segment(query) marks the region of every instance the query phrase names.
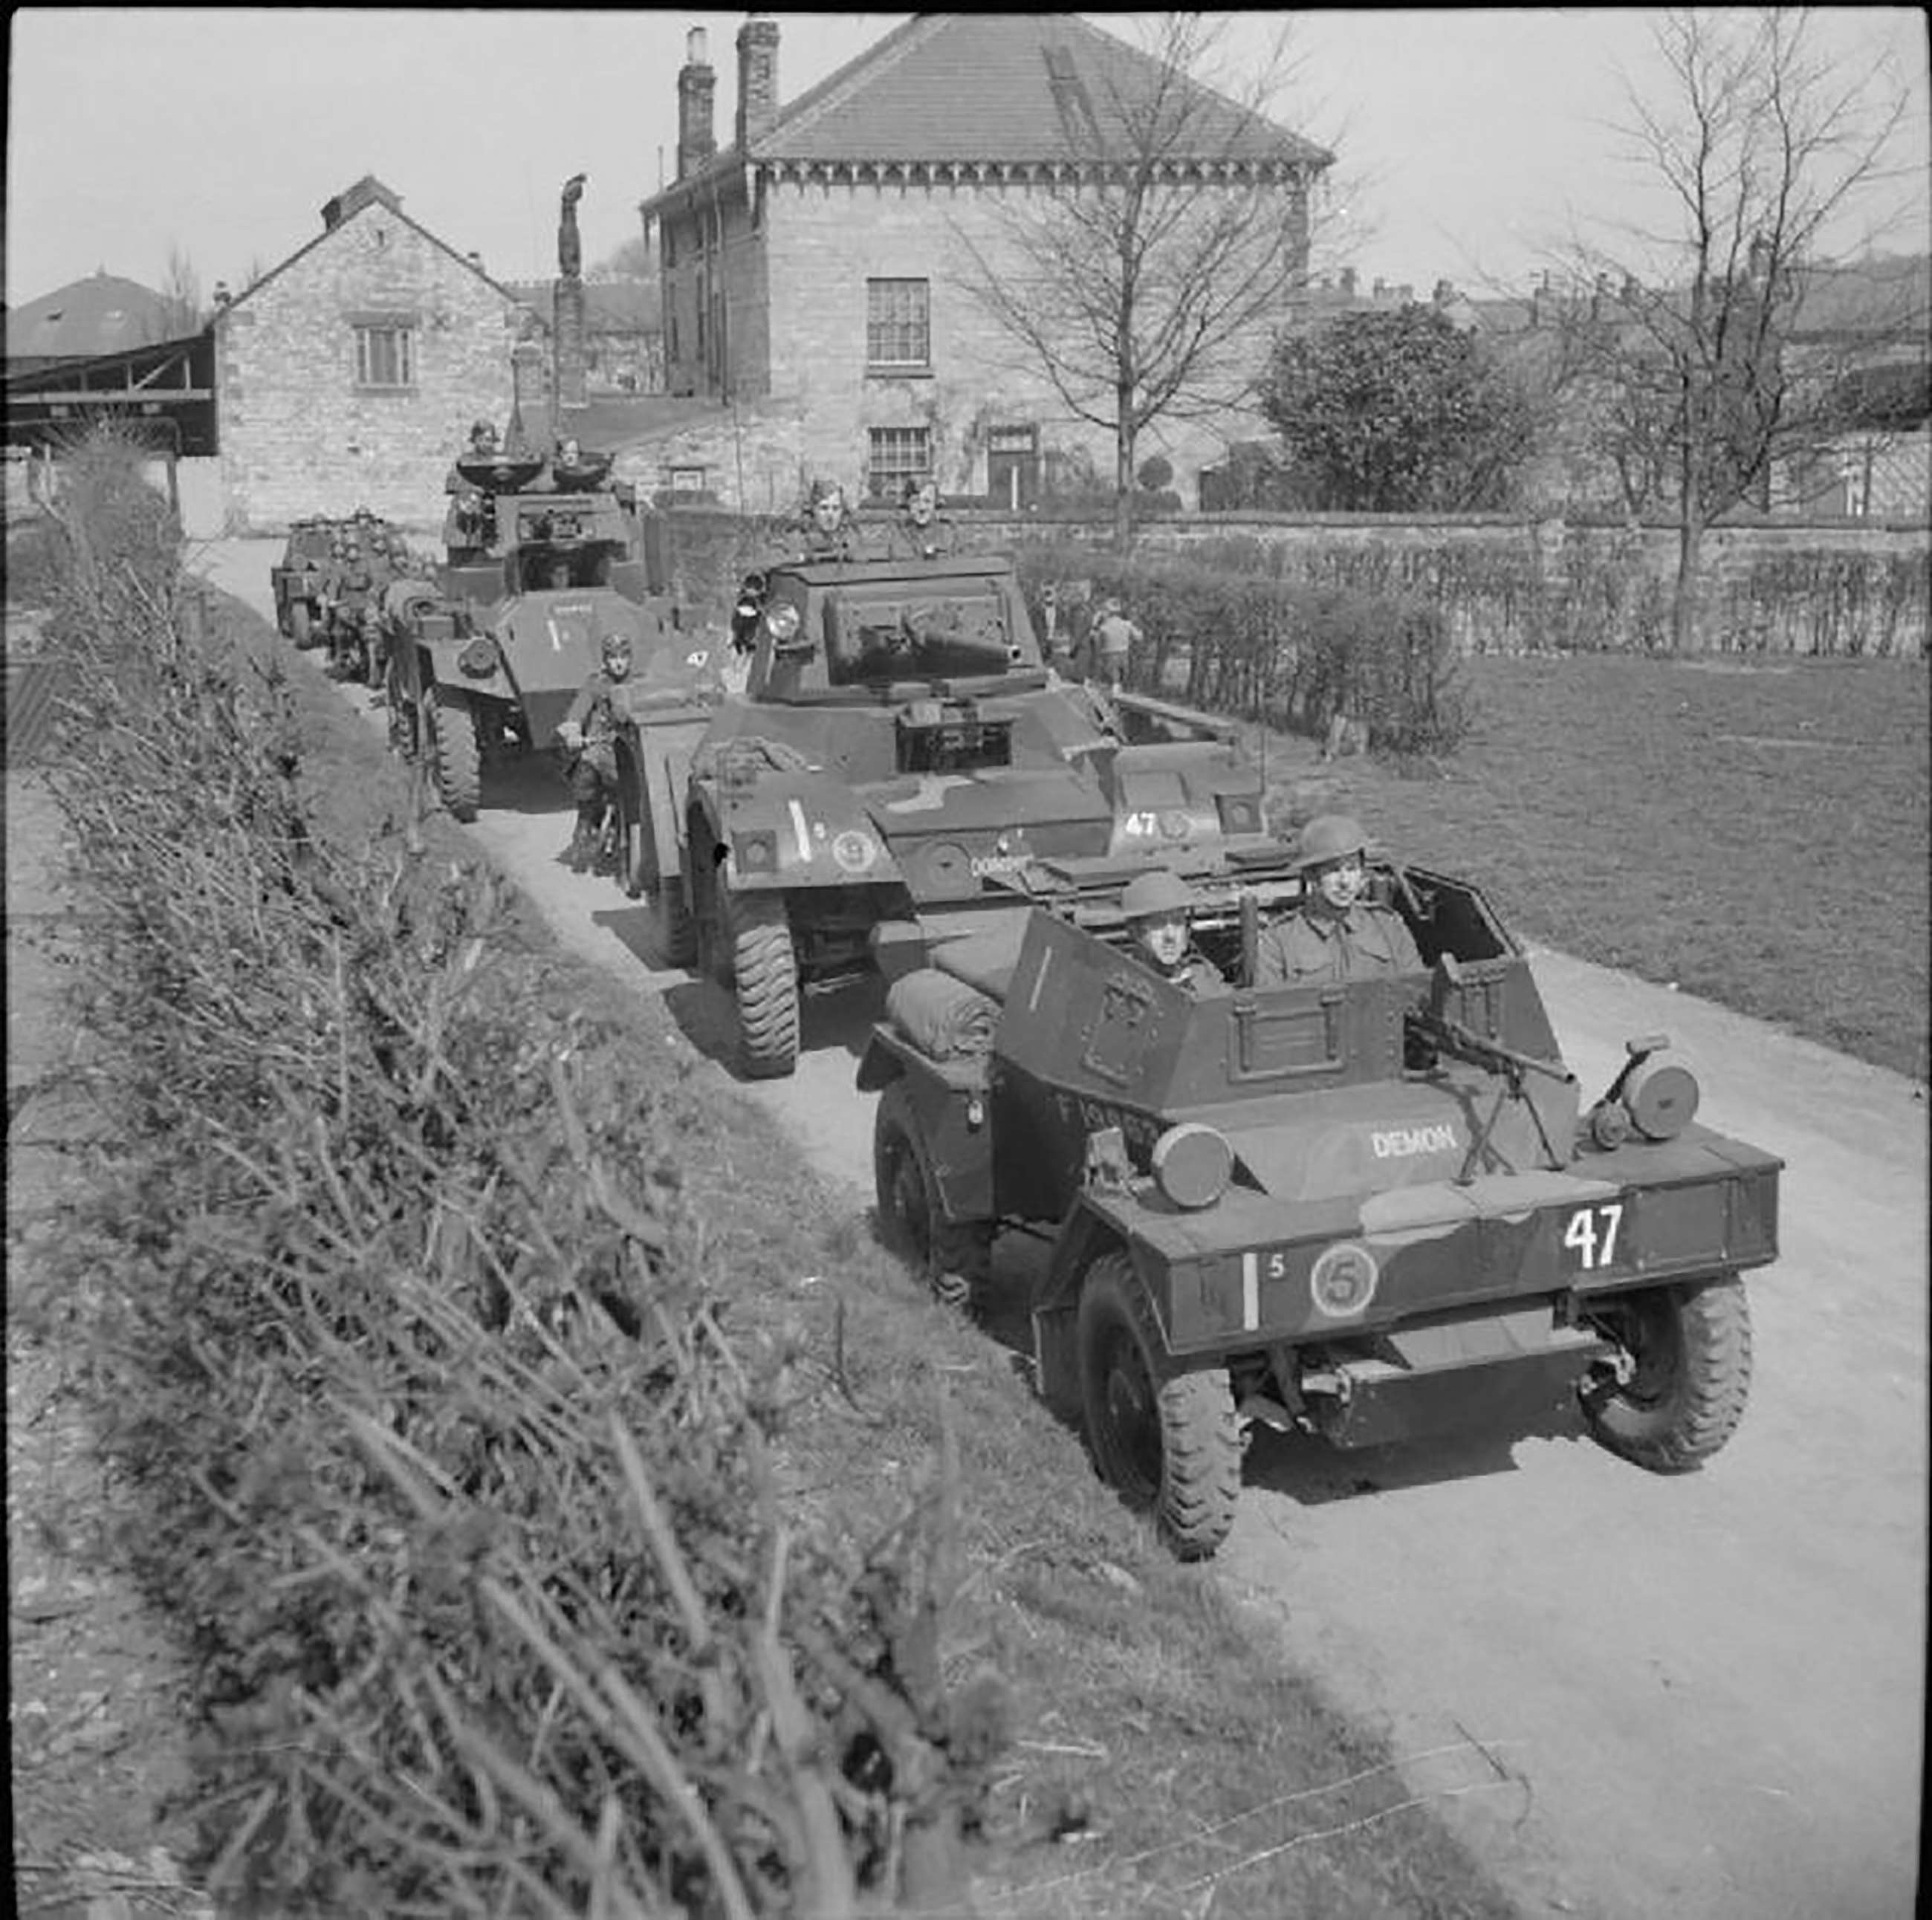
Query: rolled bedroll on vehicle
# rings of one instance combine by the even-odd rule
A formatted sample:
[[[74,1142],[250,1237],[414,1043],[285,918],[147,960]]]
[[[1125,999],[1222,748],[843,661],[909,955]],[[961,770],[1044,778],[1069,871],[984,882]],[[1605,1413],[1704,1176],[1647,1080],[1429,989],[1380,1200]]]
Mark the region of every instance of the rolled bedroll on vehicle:
[[[977,1056],[935,1058],[916,1024],[887,1010],[860,1066],[860,1085],[878,1090],[879,1212],[944,1298],[967,1299],[988,1282],[996,1234],[1017,1226],[1051,1240],[1052,1258],[1028,1298],[1040,1389],[1084,1430],[1101,1469],[1189,1556],[1213,1552],[1232,1520],[1245,1426],[1256,1421],[1358,1448],[1482,1425],[1523,1432],[1588,1431],[1612,1450],[1658,1472],[1691,1468],[1720,1448],[1743,1416],[1751,1358],[1742,1273],[1776,1258],[1779,1160],[1696,1122],[1696,1079],[1660,1035],[1636,1036],[1617,1081],[1589,1107],[1559,1054],[1527,962],[1474,887],[1412,869],[1396,886],[1429,964],[1416,971],[1322,986],[1246,986],[1238,882],[1226,871],[1196,883],[1203,938],[1222,955],[1233,991],[1198,1000],[1137,961],[1089,892],[1030,914],[1011,932],[934,947],[927,973],[999,1005],[990,1048]]]

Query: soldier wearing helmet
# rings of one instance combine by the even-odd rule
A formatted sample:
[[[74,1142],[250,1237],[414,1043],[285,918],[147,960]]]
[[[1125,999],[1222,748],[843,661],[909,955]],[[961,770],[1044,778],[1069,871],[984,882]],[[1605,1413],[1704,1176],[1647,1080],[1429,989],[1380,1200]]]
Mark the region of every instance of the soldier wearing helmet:
[[[600,665],[580,688],[557,732],[567,756],[566,771],[577,807],[576,830],[566,858],[574,872],[581,872],[597,865],[604,817],[616,800],[617,766],[615,746],[626,687],[633,665],[632,640],[627,634],[614,632],[605,634],[600,644]]]
[[[1348,815],[1330,814],[1311,820],[1301,832],[1296,862],[1304,888],[1302,901],[1293,912],[1262,931],[1256,956],[1256,985],[1324,983],[1420,970],[1423,964],[1414,939],[1400,915],[1368,896],[1367,838],[1359,823]]]
[[[1194,902],[1191,890],[1178,874],[1162,868],[1139,874],[1124,889],[1120,904],[1132,939],[1136,956],[1161,977],[1199,999],[1228,993],[1228,982],[1213,962],[1192,948],[1189,915]]]

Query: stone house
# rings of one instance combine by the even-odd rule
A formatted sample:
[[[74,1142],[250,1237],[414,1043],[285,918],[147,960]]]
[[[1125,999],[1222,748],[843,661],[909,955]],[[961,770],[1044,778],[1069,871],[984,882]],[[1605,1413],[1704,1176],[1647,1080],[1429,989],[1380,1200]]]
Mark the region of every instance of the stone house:
[[[512,291],[404,213],[398,195],[368,175],[324,205],[320,232],[236,298],[219,306],[213,325],[224,518],[231,532],[277,530],[303,514],[346,514],[360,506],[412,527],[440,525],[442,477],[471,421],[482,415],[507,423],[514,401],[512,356],[531,324]],[[519,402],[530,430],[542,431],[544,406],[534,383]]]
[[[697,418],[634,443],[622,464],[641,488],[701,490],[749,511],[789,510],[809,476],[831,476],[871,499],[892,499],[907,477],[933,476],[946,493],[1024,508],[1040,500],[1056,470],[1112,476],[1112,435],[1078,419],[971,293],[974,248],[992,262],[1011,256],[1010,230],[1000,215],[1046,188],[1082,184],[1096,178],[1094,105],[1159,86],[1166,71],[1148,56],[1072,14],[917,15],[794,102],[780,104],[778,21],[750,14],[737,35],[737,98],[730,143],[720,151],[713,129],[716,82],[701,28],[692,30],[679,80],[676,177],[638,209],[660,263],[668,391],[711,404]],[[1176,146],[1162,157],[1171,175],[1208,193],[1280,192],[1285,217],[1306,232],[1306,194],[1331,155],[1198,88],[1199,153]],[[1187,490],[1194,471],[1252,424],[1226,419],[1155,428],[1144,436],[1138,457],[1165,454]]]
[[[660,318],[661,289],[658,282],[625,274],[587,275],[583,280],[584,319],[584,364],[588,391],[604,395],[662,394],[665,390],[663,332]],[[553,332],[556,281],[517,280],[503,283],[536,317],[544,332],[548,381],[555,378],[549,357],[549,344]]]

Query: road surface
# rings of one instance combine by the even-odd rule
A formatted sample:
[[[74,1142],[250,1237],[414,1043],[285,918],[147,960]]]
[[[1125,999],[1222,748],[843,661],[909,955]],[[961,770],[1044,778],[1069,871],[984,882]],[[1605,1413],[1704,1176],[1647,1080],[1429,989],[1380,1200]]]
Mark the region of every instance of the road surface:
[[[1613,1920],[1900,1920],[1916,1910],[1926,1636],[1928,1478],[1928,1119],[1923,1088],[1706,1004],[1540,950],[1532,958],[1566,1056],[1592,1097],[1613,1076],[1626,1036],[1664,1030],[1700,1070],[1705,1120],[1784,1156],[1780,1261],[1750,1281],[1757,1353],[1754,1396],[1736,1438],[1704,1471],[1673,1480],[1646,1475],[1578,1437],[1393,1447],[1342,1455],[1311,1441],[1262,1434],[1250,1454],[1237,1527],[1216,1564],[1257,1624],[1353,1714],[1387,1730],[1410,1773],[1526,1907]],[[664,1001],[699,1050],[729,1058],[730,1009],[719,990],[646,964],[642,915],[610,882],[572,874],[562,862],[572,814],[554,774],[492,770],[472,837],[530,895],[572,946]],[[808,1002],[799,1073],[743,1090],[782,1115],[810,1160],[861,1208],[870,1202],[870,1101],[852,1083],[877,989],[854,988]],[[263,611],[276,542],[220,542],[202,562],[215,582]]]

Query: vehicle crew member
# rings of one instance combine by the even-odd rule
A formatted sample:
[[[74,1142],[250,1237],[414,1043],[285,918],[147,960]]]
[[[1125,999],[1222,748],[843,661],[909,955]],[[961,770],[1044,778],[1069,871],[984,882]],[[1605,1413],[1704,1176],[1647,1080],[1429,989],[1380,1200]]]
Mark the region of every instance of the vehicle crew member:
[[[1302,878],[1304,897],[1292,912],[1262,931],[1256,958],[1256,985],[1325,983],[1420,970],[1424,964],[1408,928],[1397,913],[1369,898],[1366,836],[1358,820],[1345,815],[1321,815],[1302,830],[1296,864]]]
[[[952,556],[958,548],[954,524],[939,513],[939,492],[934,481],[914,477],[906,482],[902,495],[901,514],[887,535],[886,552],[887,559],[931,559]]]
[[[444,529],[444,543],[453,560],[461,560],[486,552],[489,539],[488,496],[454,462],[445,480],[445,491],[451,498]],[[490,420],[478,418],[470,428],[468,443],[458,458],[494,459],[500,452],[496,430]]]
[[[856,532],[849,514],[842,486],[837,482],[821,480],[814,483],[808,496],[802,533],[802,553],[805,558],[850,560],[856,557]]]
[[[1138,875],[1124,890],[1121,904],[1134,944],[1135,956],[1165,980],[1200,999],[1226,994],[1232,990],[1215,964],[1192,948],[1190,920],[1194,896],[1184,880],[1170,870],[1160,868]]]
[[[628,636],[615,632],[606,634],[601,643],[601,664],[581,687],[559,730],[559,738],[570,757],[566,767],[577,808],[576,827],[566,859],[573,872],[582,872],[596,866],[605,816],[617,800],[617,767],[615,746],[624,688],[632,669],[632,645]]]

